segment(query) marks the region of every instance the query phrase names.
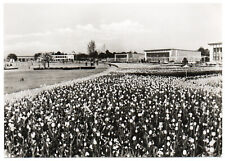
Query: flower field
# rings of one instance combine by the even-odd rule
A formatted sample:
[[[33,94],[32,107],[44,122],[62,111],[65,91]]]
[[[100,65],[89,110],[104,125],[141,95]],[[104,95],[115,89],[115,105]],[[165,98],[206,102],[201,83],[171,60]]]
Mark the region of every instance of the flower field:
[[[149,75],[143,76],[120,74],[116,73],[98,77],[94,79],[60,86],[48,90],[44,90],[32,97],[26,97],[10,102],[5,103],[4,123],[5,129],[4,140],[5,138],[4,146],[8,153],[14,157],[161,157],[217,156],[221,156],[222,150],[222,77],[192,79],[185,81],[185,78],[154,76]]]

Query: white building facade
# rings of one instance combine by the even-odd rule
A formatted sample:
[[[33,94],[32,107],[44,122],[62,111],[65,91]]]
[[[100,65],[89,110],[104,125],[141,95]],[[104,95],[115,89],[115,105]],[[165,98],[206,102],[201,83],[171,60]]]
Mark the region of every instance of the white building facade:
[[[114,55],[114,61],[117,62],[138,62],[142,59],[144,59],[144,54],[142,53],[133,53],[129,52],[127,53],[118,53]]]
[[[210,62],[215,63],[222,63],[222,42],[217,42],[219,43],[209,43],[208,46],[209,44],[210,58]]]
[[[175,49],[155,49],[153,50],[144,50],[145,56],[145,61],[149,62],[160,63],[167,63],[171,62],[178,63],[182,63],[185,57],[187,59],[189,63],[193,63],[197,62],[201,60],[201,52],[193,50]]]
[[[59,62],[66,61],[64,62],[70,61],[74,61],[74,55],[72,54],[63,54],[65,55],[61,54],[59,55],[52,55],[52,58],[54,62]]]

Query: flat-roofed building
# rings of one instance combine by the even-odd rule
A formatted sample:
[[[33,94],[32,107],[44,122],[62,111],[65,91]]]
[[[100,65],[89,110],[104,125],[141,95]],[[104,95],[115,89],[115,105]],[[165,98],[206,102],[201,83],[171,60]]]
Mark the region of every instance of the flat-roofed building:
[[[34,56],[17,56],[17,61],[22,62],[34,61]]]
[[[182,63],[185,57],[188,61],[189,62],[194,63],[201,60],[201,52],[193,50],[175,49],[155,49],[153,50],[144,50],[145,56],[145,61],[149,62],[160,63],[170,63],[168,62]]]
[[[210,58],[210,62],[217,63],[222,63],[222,42],[217,42],[219,43],[209,43],[208,46],[209,44]]]
[[[53,61],[57,62],[66,61],[64,62],[69,61],[73,61],[74,59],[74,55],[72,54],[61,54],[55,55],[57,54],[52,54],[52,57]]]
[[[116,53],[114,56],[114,61],[117,62],[138,62],[142,60],[143,58],[144,60],[144,53],[139,53],[133,52],[135,53],[129,52],[124,52],[120,53]]]

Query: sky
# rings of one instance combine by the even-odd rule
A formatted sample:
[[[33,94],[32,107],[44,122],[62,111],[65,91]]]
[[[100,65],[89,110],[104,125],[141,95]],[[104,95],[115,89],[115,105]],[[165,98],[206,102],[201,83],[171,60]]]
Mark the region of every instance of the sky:
[[[18,55],[33,55],[39,52],[55,52],[59,51],[68,53],[72,53],[72,51],[86,53],[88,42],[94,40],[98,51],[108,50],[112,52],[133,51],[142,52],[147,49],[170,48],[178,48],[183,49],[196,50],[200,47],[208,48],[208,43],[213,42],[222,42],[222,4],[204,3],[126,3],[106,3],[108,4],[99,3],[53,4],[11,4],[4,4],[4,57],[10,53],[14,53]]]

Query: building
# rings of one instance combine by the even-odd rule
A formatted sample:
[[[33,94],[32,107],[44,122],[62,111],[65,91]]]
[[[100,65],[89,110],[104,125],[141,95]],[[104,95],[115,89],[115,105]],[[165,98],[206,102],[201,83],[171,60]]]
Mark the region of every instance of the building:
[[[210,62],[217,63],[222,63],[222,42],[217,42],[219,43],[209,43],[208,46],[209,44],[210,58]]]
[[[167,63],[171,62],[178,63],[182,63],[185,57],[187,59],[189,63],[194,63],[201,60],[201,52],[193,50],[175,49],[156,49],[154,50],[144,50],[145,56],[145,61],[149,62],[160,63]]]
[[[142,60],[143,59],[144,61],[144,55],[143,53],[139,53],[133,52],[135,53],[129,52],[123,52],[121,53],[116,53],[114,56],[114,61],[117,62],[138,62]]]
[[[34,56],[17,56],[17,61],[22,62],[34,61]]]
[[[54,62],[63,62],[74,61],[74,55],[72,54],[52,54],[52,58]]]

